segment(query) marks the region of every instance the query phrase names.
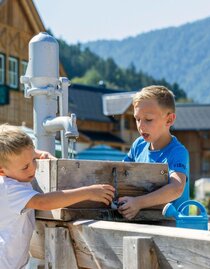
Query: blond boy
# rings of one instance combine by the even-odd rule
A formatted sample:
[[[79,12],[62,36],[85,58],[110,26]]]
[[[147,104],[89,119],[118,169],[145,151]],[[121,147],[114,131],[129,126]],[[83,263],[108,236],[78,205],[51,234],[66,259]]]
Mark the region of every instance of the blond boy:
[[[35,151],[32,141],[29,136],[22,131],[18,127],[7,125],[1,125],[0,128],[0,269],[15,269],[24,268],[28,261],[28,254],[30,241],[33,231],[35,222],[34,213],[34,209],[44,210],[48,210],[65,207],[81,201],[88,200],[99,201],[108,205],[112,200],[114,195],[114,188],[109,185],[94,185],[71,190],[59,191],[50,193],[42,194],[34,190],[31,185],[31,181],[34,179],[36,167],[36,158],[52,157],[48,153],[40,151]]]
[[[151,193],[142,196],[134,197],[127,197],[127,196],[119,198],[119,203],[123,203],[123,205],[119,207],[119,211],[125,218],[130,219],[134,218],[141,209],[157,205],[165,204],[172,201],[175,207],[177,207],[184,201],[189,199],[189,154],[185,147],[178,141],[176,137],[172,136],[170,132],[170,128],[174,123],[176,118],[175,109],[175,102],[173,93],[165,87],[155,85],[153,86],[145,87],[135,95],[133,99],[134,113],[137,129],[140,135],[134,142],[124,161],[151,163],[167,163],[169,168],[169,184]]]

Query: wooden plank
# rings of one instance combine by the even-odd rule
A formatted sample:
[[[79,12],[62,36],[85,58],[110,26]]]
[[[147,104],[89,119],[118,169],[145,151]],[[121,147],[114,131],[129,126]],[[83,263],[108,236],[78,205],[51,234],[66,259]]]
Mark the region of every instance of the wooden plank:
[[[68,228],[61,227],[49,228],[45,227],[45,269],[57,269],[64,268],[78,269],[73,247],[71,241]]]
[[[34,188],[40,192],[41,191],[44,193],[52,191],[51,190],[51,179],[50,168],[51,162],[48,160],[43,160],[41,161],[37,161],[36,178],[37,179],[32,182]],[[38,189],[37,187],[37,183],[39,187]]]
[[[124,218],[123,217],[117,210],[102,208],[94,208],[84,209],[76,208],[78,209],[70,208],[60,208],[62,209],[58,209],[49,211],[43,211],[37,210],[36,213],[36,219],[46,219],[53,220],[68,221],[72,221],[84,219],[105,220],[111,221],[132,222],[144,222],[149,223],[160,222],[164,223],[169,226],[173,226],[175,225],[175,221],[171,218],[166,218],[159,209],[142,209],[133,220],[128,220]]]
[[[103,183],[108,183],[114,185],[113,168],[116,168],[119,187],[119,196],[128,195],[136,196],[140,189],[144,192],[150,192],[166,184],[168,180],[167,175],[167,164],[157,164],[135,163],[117,162],[78,160],[58,160],[58,189],[75,188],[87,185]]]
[[[37,259],[44,260],[45,258],[45,226],[48,227],[54,227],[56,226],[55,222],[52,221],[48,222],[52,224],[49,226],[46,222],[42,221],[36,221],[35,225],[35,229],[30,243],[30,252],[32,257]]]
[[[129,268],[136,269],[163,269],[163,267],[160,267],[159,264],[158,259],[155,248],[155,244],[152,238],[153,237],[143,237],[133,236],[129,237],[129,236],[123,238],[123,269],[131,269]]]
[[[70,221],[71,219],[68,215],[64,213],[65,211],[65,209],[56,209],[47,211],[40,210],[36,210],[35,213],[36,219],[42,219],[51,220],[55,220],[62,221],[60,220],[66,221]]]
[[[58,179],[57,181],[58,175],[58,169],[57,171],[58,165],[58,160],[56,160],[52,161],[48,160],[50,168],[50,186],[51,186],[50,190],[51,192],[53,191],[57,191],[58,189]]]
[[[152,236],[155,243],[159,251],[158,255],[162,260],[164,264],[167,264],[168,268],[176,268],[205,269],[210,268],[210,232],[206,231],[186,229],[148,225],[125,223],[121,223],[102,221],[79,221],[72,223],[68,223],[71,235],[74,242],[74,246],[79,267],[91,268],[114,269],[123,267],[123,236]],[[98,267],[95,266],[96,263]]]
[[[70,160],[61,159],[57,160],[39,160],[38,163],[43,163],[38,165],[36,176],[38,182],[43,191],[42,192],[59,190],[76,188],[93,184],[106,183],[113,185],[113,186],[117,184],[114,183],[115,177],[113,173],[114,168],[116,171],[118,196],[122,196],[126,195],[131,196],[135,196],[145,194],[153,191],[168,183],[168,166],[165,164],[156,164],[136,163],[118,162],[98,161],[76,160]],[[105,204],[94,202],[89,202],[87,201],[71,206],[73,208],[105,208]]]
[[[44,253],[45,227],[69,227],[79,269],[80,268],[89,268],[93,269],[97,268],[106,269],[119,269],[123,268],[123,238],[126,236],[148,236],[152,237],[155,244],[159,262],[161,266],[161,269],[176,268],[205,269],[210,268],[210,255],[209,251],[210,243],[210,232],[206,231],[176,228],[148,225],[125,223],[120,223],[104,221],[91,221],[91,220],[72,222],[42,221],[38,220],[36,223],[36,228],[31,241],[30,251],[32,256],[39,259],[44,259]]]

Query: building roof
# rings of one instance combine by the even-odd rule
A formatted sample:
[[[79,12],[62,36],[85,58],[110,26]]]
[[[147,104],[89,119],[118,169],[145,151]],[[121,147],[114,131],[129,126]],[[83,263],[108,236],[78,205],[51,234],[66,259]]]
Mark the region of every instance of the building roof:
[[[210,130],[210,104],[176,104],[176,112],[177,116],[173,129],[178,131],[185,130]]]
[[[102,96],[103,102],[103,111],[105,115],[120,115],[124,113],[129,107],[132,103],[133,96],[134,96],[136,92],[120,92],[122,93],[117,93],[105,94]]]
[[[27,15],[27,18],[30,19],[30,23],[32,26],[34,30],[34,32],[38,33],[45,30],[45,27],[41,18],[37,10],[36,6],[33,1],[32,1],[22,0],[24,1],[20,1],[20,3],[23,7],[24,11]]]
[[[85,150],[77,154],[76,159],[80,159],[95,160],[100,160],[117,161],[122,161],[124,158],[126,154],[124,152],[120,151],[108,146],[104,145],[99,145],[92,147]]]
[[[109,115],[104,114],[103,110],[102,97],[104,94],[111,93],[120,93],[124,91],[122,90],[118,90],[110,89],[99,86],[100,87],[82,85],[80,84],[72,84],[69,88],[69,111],[76,114],[78,119],[83,120],[87,120],[103,122],[113,122],[114,118]]]
[[[210,130],[210,104],[200,104],[176,103],[176,119],[175,123],[173,127],[174,130]],[[136,92],[126,92],[122,93],[103,94],[103,110],[105,115],[112,115],[123,114],[129,108],[132,103],[132,98]]]

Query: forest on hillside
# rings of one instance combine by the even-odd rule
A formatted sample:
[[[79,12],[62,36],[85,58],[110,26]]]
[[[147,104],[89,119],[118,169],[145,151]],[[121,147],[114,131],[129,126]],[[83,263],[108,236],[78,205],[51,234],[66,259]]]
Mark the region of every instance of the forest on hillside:
[[[146,86],[151,85],[163,85],[167,87],[172,90],[175,96],[177,102],[188,102],[187,96],[183,89],[181,89],[177,83],[169,84],[165,79],[157,80],[150,76],[140,71],[137,71],[134,65],[131,64],[128,68],[122,68],[117,65],[115,61],[111,58],[103,59],[99,56],[92,52],[88,48],[82,49],[80,44],[75,45],[71,45],[67,44],[64,40],[57,39],[59,43],[60,53],[60,60],[63,66],[68,77],[72,83],[76,83],[96,86],[101,84],[105,87],[115,89],[122,89],[130,91],[136,91]]]
[[[192,98],[194,102],[205,103],[210,103],[210,85],[209,81],[210,65],[210,36],[209,32],[210,24],[210,16],[208,18],[185,24],[178,27],[171,27],[143,33],[133,37],[129,37],[122,40],[100,40],[84,43],[82,45],[83,50],[87,47],[94,53],[104,59],[113,58],[119,67],[127,68],[132,63],[133,63],[137,71],[141,70],[156,79],[164,78],[167,82],[172,83],[176,82],[186,93],[188,98]]]

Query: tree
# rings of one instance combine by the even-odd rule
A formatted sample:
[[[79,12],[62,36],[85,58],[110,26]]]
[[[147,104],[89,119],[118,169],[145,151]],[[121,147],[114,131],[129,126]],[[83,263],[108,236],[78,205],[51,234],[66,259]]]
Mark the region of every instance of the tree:
[[[82,48],[81,44],[73,45],[69,45],[63,40],[58,40],[60,48],[60,59],[69,78],[75,83],[87,84],[92,85],[97,85],[100,80],[104,81],[108,88],[109,87],[119,89],[119,88],[128,90],[132,91],[136,91],[146,86],[151,85],[162,85],[167,87],[173,91],[177,100],[181,99],[182,101],[187,99],[186,93],[181,89],[177,83],[171,85],[164,79],[160,80],[156,80],[152,77],[146,74],[142,71],[137,72],[133,63],[132,62],[127,69],[119,67],[111,57],[105,60],[96,55],[87,48],[83,49]]]

